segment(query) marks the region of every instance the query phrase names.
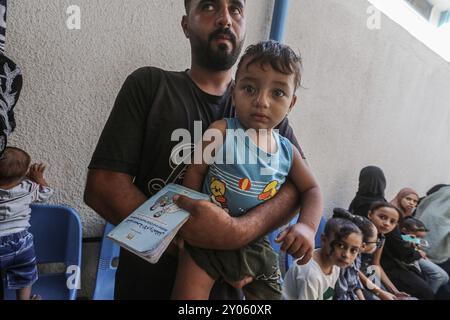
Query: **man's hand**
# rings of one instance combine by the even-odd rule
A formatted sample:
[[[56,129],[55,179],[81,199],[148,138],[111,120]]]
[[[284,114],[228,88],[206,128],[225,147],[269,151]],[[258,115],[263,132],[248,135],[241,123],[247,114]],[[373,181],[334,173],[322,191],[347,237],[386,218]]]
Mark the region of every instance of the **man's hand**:
[[[211,202],[203,200],[195,200],[185,196],[176,195],[173,199],[178,206],[191,214],[189,219],[180,230],[180,236],[192,245],[203,248],[222,250],[227,250],[238,249],[239,246],[235,247],[235,243],[238,243],[236,232],[236,220],[221,208]]]
[[[287,252],[297,259],[300,259],[296,264],[303,265],[309,262],[312,257],[314,248],[315,240],[315,232],[312,228],[307,225],[303,223],[298,223],[294,225],[289,227],[282,232],[280,234],[275,241],[278,243],[282,243],[281,250]]]

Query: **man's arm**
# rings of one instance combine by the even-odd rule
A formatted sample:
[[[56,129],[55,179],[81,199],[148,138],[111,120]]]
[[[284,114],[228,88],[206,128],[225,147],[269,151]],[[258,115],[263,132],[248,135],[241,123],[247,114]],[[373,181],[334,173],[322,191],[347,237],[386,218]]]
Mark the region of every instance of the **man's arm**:
[[[146,201],[146,197],[133,183],[133,178],[137,175],[142,159],[142,155],[147,117],[150,111],[154,88],[151,85],[153,68],[141,68],[129,75],[123,84],[116,98],[113,108],[103,129],[90,163],[84,195],[84,202],[108,221],[114,224],[118,224],[144,202]]]
[[[106,220],[115,225],[119,224],[123,220],[143,203],[148,199],[145,196],[133,183],[133,178],[129,175],[122,173],[96,169],[90,169],[88,173],[86,186],[84,193],[84,200],[86,204],[94,210]]]
[[[219,250],[232,250],[240,248],[278,228],[287,224],[298,214],[302,197],[300,193],[288,178],[285,183],[281,188],[275,197],[256,207],[251,210],[244,215],[236,218],[230,217],[225,211],[213,204],[183,197],[181,197],[177,200],[177,204],[191,213],[191,218],[183,227],[180,232],[183,238],[193,245],[200,247]],[[299,146],[292,129],[289,125],[287,119],[279,126],[281,134],[288,138],[299,151],[302,159],[305,158]],[[311,229],[315,232],[319,226],[314,223],[308,223]],[[306,220],[312,221],[310,215],[302,216],[301,221]],[[302,161],[306,166],[306,160]]]
[[[274,198],[254,208],[244,215],[239,217],[232,217],[226,212],[211,202],[191,199],[183,196],[176,197],[175,200],[178,205],[191,213],[191,217],[181,230],[181,236],[191,244],[200,247],[219,250],[233,250],[241,248],[256,239],[262,237],[271,231],[288,223],[297,213],[300,206],[297,189],[291,182],[287,181]]]

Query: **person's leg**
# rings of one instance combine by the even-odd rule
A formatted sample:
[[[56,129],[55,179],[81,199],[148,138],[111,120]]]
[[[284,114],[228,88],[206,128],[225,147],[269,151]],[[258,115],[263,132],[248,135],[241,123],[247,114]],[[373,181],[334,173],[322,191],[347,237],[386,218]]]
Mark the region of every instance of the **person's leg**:
[[[242,300],[244,296],[242,290],[236,288],[225,282],[221,281],[216,281],[211,291],[209,298],[209,300]]]
[[[246,300],[282,300],[282,291],[281,284],[276,280],[254,280],[247,285],[243,287],[243,290]]]
[[[177,256],[165,252],[156,264],[152,264],[125,249],[120,249],[119,265],[116,274],[114,293],[114,300],[166,300],[170,299],[176,274],[178,260]]]
[[[16,299],[19,300],[30,300],[31,298],[31,292],[32,288],[31,286],[29,287],[18,289],[16,291]]]
[[[427,282],[420,276],[416,272],[409,270],[399,268],[390,270],[389,271],[385,270],[388,276],[397,288],[399,290],[407,293],[421,300],[430,300],[434,299],[434,294],[431,288]]]
[[[440,264],[436,264],[440,267],[447,272],[448,275],[450,275],[450,259],[448,259],[448,260]]]
[[[428,281],[427,281],[435,295],[438,292],[439,288],[449,282],[449,275],[440,267],[428,259],[419,259],[419,265],[422,272]]]
[[[208,273],[199,267],[185,250],[180,250],[178,268],[173,291],[172,294],[172,299],[177,300],[208,300],[210,293],[215,281],[208,274]]]
[[[366,300],[380,300],[380,298],[375,295],[375,294],[368,290],[368,289],[365,288],[361,291],[363,291],[363,294]]]
[[[4,300],[4,296],[3,281],[3,277],[1,275],[1,271],[0,273],[0,301]]]
[[[33,235],[25,231],[13,235],[15,251],[14,254],[13,262],[7,269],[7,273],[8,285],[10,289],[15,289],[16,293],[16,300],[31,300],[31,295],[32,285],[37,281],[38,275],[35,250],[34,251]]]
[[[255,277],[253,281],[243,287],[244,294],[247,300],[281,300],[282,296],[281,277],[281,273],[278,262],[278,256],[274,251],[267,239],[262,239],[247,246],[246,250],[241,250],[241,263],[247,267],[243,270],[243,274],[250,274]]]

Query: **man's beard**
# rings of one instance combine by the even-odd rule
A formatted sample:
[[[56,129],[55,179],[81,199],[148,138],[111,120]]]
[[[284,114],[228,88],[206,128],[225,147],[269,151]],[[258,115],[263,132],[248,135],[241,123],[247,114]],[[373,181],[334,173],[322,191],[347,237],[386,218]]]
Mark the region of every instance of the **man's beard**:
[[[191,37],[191,43],[195,62],[202,67],[209,70],[220,71],[230,70],[236,62],[241,52],[244,41],[237,43],[236,38],[229,29],[219,29],[212,34],[211,34],[207,42],[202,40],[197,37]],[[224,44],[219,45],[216,50],[212,48],[212,43],[217,37],[222,35],[225,35],[229,37],[229,41],[233,44],[231,52],[228,52],[229,46]]]

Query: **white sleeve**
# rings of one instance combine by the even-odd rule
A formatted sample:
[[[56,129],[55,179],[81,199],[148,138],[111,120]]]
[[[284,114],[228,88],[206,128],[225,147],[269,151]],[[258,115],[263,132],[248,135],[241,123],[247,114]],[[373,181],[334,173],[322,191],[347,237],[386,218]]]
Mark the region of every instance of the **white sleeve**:
[[[303,279],[298,279],[298,300],[319,300],[320,297],[319,292],[319,288],[318,283],[315,279],[311,279],[301,278]]]
[[[41,202],[45,202],[53,195],[54,191],[52,188],[48,187],[39,186],[38,196],[36,200],[36,201]]]
[[[283,287],[282,295],[284,300],[319,300],[319,284],[317,280],[312,277],[308,276],[309,272],[303,267],[295,265],[293,265],[286,275]]]
[[[33,202],[44,202],[46,201],[53,195],[54,191],[52,188],[42,186],[34,182],[32,182],[33,186],[32,185],[33,190],[33,194],[32,198]]]

